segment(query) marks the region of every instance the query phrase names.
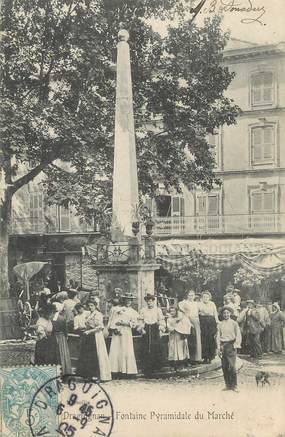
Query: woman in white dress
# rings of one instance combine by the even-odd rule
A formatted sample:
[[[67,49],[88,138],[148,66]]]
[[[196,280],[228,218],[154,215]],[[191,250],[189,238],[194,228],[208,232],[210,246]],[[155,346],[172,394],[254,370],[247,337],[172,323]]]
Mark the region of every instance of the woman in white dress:
[[[168,356],[169,361],[175,369],[180,368],[184,365],[189,358],[189,352],[187,339],[191,327],[189,319],[185,314],[178,310],[174,307],[169,308],[169,316],[167,319],[167,329],[169,333]]]
[[[81,376],[100,379],[102,381],[107,381],[111,380],[111,370],[103,332],[104,327],[103,322],[103,316],[99,309],[99,298],[97,298],[93,301],[89,301],[88,305],[90,313],[86,318],[86,329],[82,335],[81,348],[77,373]]]
[[[127,293],[122,296],[122,304],[120,308],[113,316],[112,325],[116,327],[113,331],[109,354],[109,358],[111,366],[111,372],[117,376],[131,376],[137,374],[137,367],[133,344],[132,329],[138,325],[139,314],[131,307],[134,297],[131,293]]]
[[[195,301],[195,292],[192,290],[188,290],[190,291],[186,292],[185,299],[179,302],[178,306],[180,311],[181,311],[188,317],[191,324],[194,330],[194,349],[191,344],[191,338],[188,343],[190,355],[190,360],[193,361],[198,362],[202,360],[201,332],[200,328],[199,311],[199,302]]]

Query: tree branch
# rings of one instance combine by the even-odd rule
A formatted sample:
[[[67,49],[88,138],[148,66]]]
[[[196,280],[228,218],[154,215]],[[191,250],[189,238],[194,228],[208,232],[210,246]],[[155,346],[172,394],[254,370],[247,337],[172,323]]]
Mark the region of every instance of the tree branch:
[[[74,173],[75,172],[70,172],[65,169],[64,169],[61,167],[53,163],[50,165],[57,170],[64,173],[69,175],[73,175]]]
[[[48,166],[51,162],[57,158],[53,156],[43,161],[38,165],[31,170],[30,172],[19,178],[13,183],[12,192],[13,194],[20,188],[28,183],[36,177],[40,172],[44,170],[44,168]]]

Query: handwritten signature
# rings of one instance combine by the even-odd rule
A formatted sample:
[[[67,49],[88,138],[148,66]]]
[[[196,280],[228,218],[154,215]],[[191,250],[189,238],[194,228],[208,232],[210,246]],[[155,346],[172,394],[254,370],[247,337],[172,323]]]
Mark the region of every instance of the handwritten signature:
[[[247,24],[258,23],[261,25],[267,25],[263,22],[262,18],[266,13],[266,9],[264,5],[260,6],[253,6],[253,0],[243,0],[239,1],[235,0],[210,0],[205,8],[204,6],[208,0],[201,0],[196,7],[191,9],[192,17],[191,21],[193,21],[196,16],[199,12],[218,13],[218,12],[223,13],[223,12],[241,14],[251,14],[250,18],[248,15],[240,20],[242,24]]]

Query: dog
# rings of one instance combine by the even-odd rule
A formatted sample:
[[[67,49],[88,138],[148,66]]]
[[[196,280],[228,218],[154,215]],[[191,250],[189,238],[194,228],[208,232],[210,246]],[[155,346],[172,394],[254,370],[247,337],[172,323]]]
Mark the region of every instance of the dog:
[[[269,373],[267,372],[261,371],[257,373],[255,377],[257,386],[259,385],[259,382],[261,382],[262,387],[266,384],[270,385],[269,378]]]

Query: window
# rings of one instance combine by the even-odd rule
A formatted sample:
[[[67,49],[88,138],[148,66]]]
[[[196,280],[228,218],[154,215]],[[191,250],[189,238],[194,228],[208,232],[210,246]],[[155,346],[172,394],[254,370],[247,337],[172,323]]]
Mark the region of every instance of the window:
[[[70,221],[70,212],[69,207],[67,207],[60,205],[62,206],[58,206],[58,218],[59,232],[70,232],[71,228]]]
[[[274,161],[275,137],[275,130],[274,126],[263,126],[261,127],[255,127],[251,129],[251,163],[252,165],[256,164],[271,163]]]
[[[266,232],[275,231],[278,225],[278,218],[276,214],[276,199],[277,195],[276,191],[273,187],[272,189],[266,189],[252,190],[250,193],[250,209],[249,226],[252,230],[260,232]]]
[[[274,99],[274,77],[272,72],[261,72],[254,74],[251,78],[251,104],[254,106],[272,104]]]
[[[208,137],[208,144],[210,145],[212,153],[215,158],[216,166],[219,166],[220,164],[220,150],[219,137],[219,133],[214,133],[216,134],[209,134]]]
[[[202,194],[197,195],[196,200],[196,206],[197,226],[198,230],[202,230],[204,231],[208,229],[212,230],[216,229],[220,227],[219,213],[220,209],[220,198],[219,193],[213,193],[208,195]]]
[[[270,190],[266,191],[255,191],[251,193],[251,213],[253,213],[274,212],[275,208],[275,195],[274,191],[268,191]]]
[[[198,195],[197,198],[197,215],[218,215],[219,213],[219,195],[217,194],[211,194],[207,195]]]
[[[29,201],[31,228],[32,232],[39,232],[42,230],[43,222],[43,197],[42,193],[35,192],[31,192],[30,194]]]

